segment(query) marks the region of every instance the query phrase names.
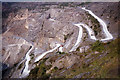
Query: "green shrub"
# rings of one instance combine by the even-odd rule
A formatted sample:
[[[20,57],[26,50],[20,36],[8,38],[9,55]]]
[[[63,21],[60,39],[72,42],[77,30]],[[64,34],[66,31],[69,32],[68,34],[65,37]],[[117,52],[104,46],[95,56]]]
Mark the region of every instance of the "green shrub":
[[[53,70],[52,68],[52,72],[54,72],[58,70],[57,66],[56,68],[55,66]]]
[[[56,70],[58,70],[58,68],[56,67],[53,68]]]
[[[49,58],[45,58],[41,60],[40,63],[40,64],[30,71],[30,73],[28,77],[31,78],[41,78],[48,79],[50,76],[50,74],[46,74],[46,71],[51,68],[51,65],[47,66],[46,64],[45,66],[45,61]]]
[[[72,31],[72,33],[65,35],[64,36],[64,40],[67,40],[73,33]]]
[[[86,13],[89,17],[87,18],[90,19],[94,27],[93,29],[95,33],[95,35],[99,35],[97,34],[100,33],[101,29],[100,28],[100,24],[97,19],[96,19],[92,16],[90,14]]]
[[[18,68],[19,69],[21,69],[23,65],[23,63],[21,63]]]
[[[91,47],[92,51],[96,51],[101,52],[104,50],[104,46],[103,43],[101,43],[98,39],[96,42],[91,45]]]
[[[15,63],[14,66],[15,67],[19,64],[17,63]]]
[[[28,78],[36,78],[37,76],[37,72],[38,74],[39,67],[35,67],[35,68],[31,70],[29,75]]]
[[[65,54],[65,52],[59,52],[59,54]]]

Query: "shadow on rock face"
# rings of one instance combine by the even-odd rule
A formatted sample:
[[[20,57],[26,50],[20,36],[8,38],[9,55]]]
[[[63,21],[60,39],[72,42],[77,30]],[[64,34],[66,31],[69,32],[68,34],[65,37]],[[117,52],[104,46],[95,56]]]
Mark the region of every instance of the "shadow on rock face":
[[[6,70],[8,67],[9,66],[3,63],[0,63],[1,66],[2,64],[2,71]]]
[[[2,77],[3,79],[5,75],[6,77],[6,72],[8,75],[8,70],[10,69],[8,65],[0,62],[0,72],[2,72]]]

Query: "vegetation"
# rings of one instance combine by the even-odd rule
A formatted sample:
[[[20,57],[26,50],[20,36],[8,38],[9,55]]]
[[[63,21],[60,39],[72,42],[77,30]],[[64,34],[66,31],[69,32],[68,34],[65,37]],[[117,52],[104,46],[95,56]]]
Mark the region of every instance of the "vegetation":
[[[52,72],[54,72],[58,70],[57,66],[56,68],[55,66],[53,70],[52,68]]]
[[[60,54],[67,54],[64,52],[57,52]]]
[[[31,59],[35,58],[34,57],[34,54],[32,52],[30,55]]]
[[[120,49],[119,50],[117,45],[120,43],[120,39],[117,39],[111,42],[106,43],[102,43],[99,41],[97,41],[91,45],[91,50],[88,51],[90,52],[83,53],[78,53],[77,51],[77,55],[79,54],[80,58],[80,62],[79,60],[78,63],[75,64],[70,68],[66,70],[67,69],[62,69],[62,70],[56,69],[54,73],[53,71],[54,75],[55,73],[54,77],[60,78],[64,77],[65,78],[72,78],[78,75],[79,75],[80,78],[92,78],[90,77],[97,78],[116,78],[120,77],[118,75],[117,68],[118,70],[118,52]],[[97,54],[93,53],[94,51],[98,51],[99,53]],[[62,74],[60,73],[63,71],[65,71]],[[86,58],[86,56],[88,56],[89,54],[90,56]]]
[[[39,78],[48,79],[50,76],[50,74],[46,74],[46,71],[51,68],[51,65],[47,66],[46,64],[45,66],[45,61],[48,59],[46,58],[44,59],[41,61],[40,60],[40,64],[30,71],[30,73],[28,77],[29,78]]]
[[[72,33],[65,35],[64,36],[64,40],[67,40],[73,33],[72,31]]]
[[[15,63],[14,66],[15,67],[19,64],[17,63]]]
[[[98,31],[100,34],[101,29],[98,27],[100,26],[94,25],[94,29],[93,30],[96,36],[97,34],[98,36]]]
[[[80,47],[79,46],[76,50],[76,51],[80,51]]]
[[[91,78],[89,77],[98,78],[118,78],[119,76],[117,70],[118,72],[118,54],[119,54],[118,52],[120,49],[119,50],[117,45],[120,43],[120,39],[117,39],[111,42],[107,43],[104,44],[98,41],[96,41],[92,46],[95,48],[93,49],[94,51],[99,49],[104,51],[103,52],[103,53],[96,54],[92,53],[95,55],[92,55],[86,59],[85,59],[83,55],[81,58],[82,62],[81,63],[80,61],[81,65],[78,64],[73,66],[72,68],[68,70],[71,74],[66,75],[67,78],[71,78],[77,75],[81,75],[81,78]],[[104,50],[102,47],[102,50],[99,46],[103,47],[104,45]],[[87,55],[90,54],[89,52]],[[94,47],[96,46],[97,48]],[[65,72],[64,74],[66,74]]]
[[[66,3],[59,3],[58,8],[63,8],[64,10],[64,7],[75,7],[84,5],[90,3],[88,2],[83,2],[79,4],[75,4],[74,2],[68,2],[70,3],[64,2]]]
[[[23,65],[23,63],[21,63],[18,68],[19,69],[21,69]]]
[[[98,19],[96,19],[92,16],[90,14],[86,13],[88,15],[88,19],[91,20],[91,21],[93,25],[93,29],[95,33],[95,36],[99,34],[98,33],[102,32],[101,31],[99,22],[96,20]]]
[[[96,42],[91,45],[91,47],[92,51],[96,51],[101,52],[104,50],[104,46],[103,43],[101,43],[98,39]]]
[[[59,69],[56,67],[53,68],[51,72],[51,74],[46,74],[46,71],[50,69],[52,65],[47,66],[46,67],[45,62],[47,59],[42,59],[44,60],[39,61],[39,65],[35,67],[35,68],[31,70],[29,77],[30,78],[42,78],[47,79],[51,76],[53,78],[72,78],[78,75],[79,75],[80,78],[92,78],[90,77],[97,78],[119,78],[117,70],[118,68],[118,53],[119,55],[118,51],[120,50],[118,47],[119,46],[118,44],[120,43],[120,39],[116,39],[112,41],[107,43],[102,43],[99,41],[97,41],[92,44],[91,43],[91,48],[89,49],[92,49],[87,51],[89,52],[84,53],[80,53],[76,52],[76,54],[74,51],[74,55],[76,55],[80,56],[80,60],[76,61],[79,63],[75,63],[75,64],[70,67],[72,68],[67,69],[65,68]],[[55,62],[55,60],[59,57],[61,56],[56,55],[52,58],[53,60],[50,59],[50,61]],[[98,53],[96,54],[93,52],[97,51]],[[67,56],[67,54],[63,55],[66,56]],[[61,73],[62,71],[62,75]]]

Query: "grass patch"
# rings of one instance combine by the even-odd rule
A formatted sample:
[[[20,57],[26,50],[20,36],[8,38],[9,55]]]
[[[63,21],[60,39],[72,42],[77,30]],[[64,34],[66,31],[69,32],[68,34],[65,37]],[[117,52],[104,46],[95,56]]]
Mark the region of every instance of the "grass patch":
[[[103,43],[101,43],[98,39],[96,42],[91,45],[91,50],[94,51],[102,52],[104,50],[104,46]]]
[[[100,41],[96,41],[96,42],[92,44],[92,49],[95,51],[101,51],[99,52],[103,51],[103,53],[95,54],[86,59],[83,58],[85,57],[81,57],[81,59],[80,64],[73,65],[72,67],[65,72],[64,72],[63,76],[64,74],[66,78],[72,78],[76,76],[77,75],[81,75],[81,78],[92,78],[90,77],[97,78],[119,78],[119,75],[117,74],[118,68],[118,54],[119,54],[118,52],[120,49],[118,49],[118,44],[120,43],[120,39],[117,39],[111,42],[105,43],[101,43]],[[86,63],[87,60],[89,59],[92,58],[92,60],[91,61]],[[102,55],[101,57],[99,56]],[[105,54],[107,55],[104,55]]]
[[[76,63],[70,68],[66,70],[62,73],[62,76],[61,73],[63,70],[64,69],[59,69],[56,67],[54,67],[53,71],[52,69],[52,73],[53,75],[52,74],[53,79],[55,77],[62,78],[60,77],[68,78],[72,78],[76,76],[76,75],[80,75],[82,79],[83,78],[92,78],[90,77],[97,78],[118,78],[119,76],[117,74],[118,64],[117,66],[118,62],[118,53],[119,55],[118,51],[120,50],[118,47],[119,42],[120,44],[120,39],[116,39],[112,41],[107,43],[102,43],[99,41],[97,41],[91,45],[91,52],[90,51],[85,53],[74,53],[79,56],[80,56],[80,61],[78,60],[77,62],[79,63]],[[35,76],[31,78],[43,78],[43,77],[47,79],[50,77],[50,74],[46,74],[46,70],[49,70],[52,65],[47,68],[47,67],[44,63],[46,60],[45,59],[41,61],[39,66],[36,66],[36,68],[32,70],[31,71],[30,76],[32,72],[32,75]],[[100,54],[96,54],[92,53],[92,51],[98,51],[99,53]],[[88,55],[91,54],[91,56],[87,58],[84,57]],[[57,58],[55,56],[54,62]],[[93,54],[95,55],[92,55]]]
[[[45,62],[47,59],[46,58],[44,59],[41,61],[40,60],[40,64],[30,71],[30,73],[28,77],[29,78],[39,78],[48,79],[50,76],[50,74],[46,74],[46,71],[51,68],[51,65],[47,66],[46,64],[45,66]]]

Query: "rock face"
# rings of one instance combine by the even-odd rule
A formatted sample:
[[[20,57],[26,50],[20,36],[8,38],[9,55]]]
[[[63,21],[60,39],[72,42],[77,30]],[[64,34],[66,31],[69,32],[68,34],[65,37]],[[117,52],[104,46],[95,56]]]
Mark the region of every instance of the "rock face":
[[[23,50],[22,45],[23,46],[27,44],[24,43],[24,40],[22,42],[22,39],[25,39],[25,40],[29,45],[29,43],[33,43],[35,47],[41,49],[45,51],[50,49],[51,48],[55,47],[55,46],[51,44],[54,44],[56,42],[63,44],[66,44],[65,49],[67,51],[69,51],[73,45],[75,43],[77,36],[76,34],[78,34],[78,28],[71,23],[73,23],[81,21],[83,21],[87,18],[84,16],[86,16],[83,10],[78,11],[74,8],[67,8],[63,9],[55,8],[50,8],[50,9],[44,12],[40,13],[41,12],[35,12],[35,14],[32,10],[28,11],[28,9],[21,9],[14,13],[9,14],[8,18],[5,20],[8,22],[5,22],[7,28],[8,28],[6,32],[3,33],[3,45],[5,53],[3,53],[3,56],[7,59],[3,59],[3,62],[5,62],[9,59],[5,57],[7,56],[6,55],[10,55],[15,49],[16,51],[12,54],[19,54],[21,50]],[[19,56],[23,55],[24,56],[29,47],[25,46],[25,53],[24,50],[23,53]],[[13,59],[17,56],[13,55],[15,56],[8,56],[11,59]],[[66,39],[64,39],[65,37],[66,35]],[[73,44],[69,44],[69,43],[73,43]],[[8,64],[10,64],[9,61]],[[14,44],[16,45],[13,45]],[[9,46],[11,47],[8,47]],[[9,51],[10,50],[12,51]]]
[[[1,60],[5,63],[10,64],[8,65],[12,66],[17,63],[21,60],[22,60],[28,50],[30,46],[28,42],[20,37],[21,38],[17,37],[13,36],[15,37],[9,38],[7,39],[9,39],[8,41],[5,37],[5,40],[3,41],[4,42],[3,44],[2,48],[3,46],[2,52],[3,60]],[[4,41],[5,41],[8,43],[6,43]]]
[[[59,60],[52,64],[53,66],[58,68],[59,69],[64,68],[68,68],[75,64],[78,59],[79,61],[79,57],[75,55],[72,55],[68,56],[64,56],[66,57]]]
[[[57,49],[52,52],[49,53],[51,54],[47,54],[44,58],[49,58],[57,55],[57,53],[62,54],[63,54],[63,57],[59,56],[55,57],[55,61],[51,63],[50,61],[46,62],[47,65],[52,65],[52,67],[45,73],[50,73],[56,67],[59,69],[63,69],[63,68],[67,69],[81,61],[81,56],[75,54],[71,54],[75,52],[72,52],[69,54],[70,49],[74,46],[78,37],[79,32],[79,28],[73,24],[81,22],[87,25],[92,29],[97,32],[96,36],[98,37],[96,38],[101,38],[105,37],[101,31],[100,24],[99,26],[98,22],[85,11],[81,8],[82,4],[80,3],[73,3],[73,5],[71,5],[72,3],[67,6],[61,6],[62,4],[55,3],[55,5],[49,5],[49,2],[47,5],[44,3],[24,3],[26,4],[18,3],[14,3],[8,4],[10,3],[4,3],[3,6],[3,22],[2,26],[3,28],[3,32],[0,36],[2,36],[2,60],[4,64],[10,66],[8,67],[13,68],[11,71],[9,76],[13,78],[19,78],[25,66],[24,64],[26,60],[25,61],[25,56],[30,49],[31,45],[35,47],[33,49],[30,53],[29,69],[34,69],[36,66],[34,62],[35,58],[43,53],[56,47],[56,43],[57,43],[61,44],[62,48],[60,48],[64,51],[58,51],[61,49]],[[88,33],[84,27],[83,29],[83,33],[82,42],[76,50],[79,53],[86,53],[89,51],[90,45],[91,44],[96,41],[89,39]],[[86,4],[83,6],[90,7],[88,6],[95,3],[89,3],[88,5]],[[4,5],[9,5],[9,6],[12,11],[9,10],[7,6]],[[116,37],[116,36],[115,32],[113,31],[111,32],[115,34],[114,37]],[[114,22],[119,24],[119,21]],[[78,6],[72,6],[74,5],[80,5]],[[93,5],[92,7],[89,9],[93,9]],[[88,56],[87,57],[91,56],[91,54]],[[110,29],[112,28],[110,25]],[[100,52],[96,53],[97,54]]]

